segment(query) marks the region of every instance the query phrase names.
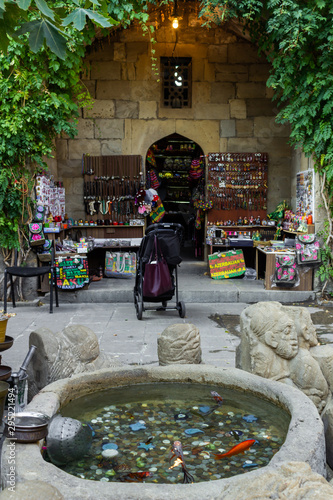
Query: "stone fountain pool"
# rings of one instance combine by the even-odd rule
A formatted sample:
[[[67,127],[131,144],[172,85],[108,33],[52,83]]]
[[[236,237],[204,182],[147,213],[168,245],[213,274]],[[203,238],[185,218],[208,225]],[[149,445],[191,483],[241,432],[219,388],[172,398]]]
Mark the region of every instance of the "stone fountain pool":
[[[198,365],[172,365],[164,367],[139,368],[125,367],[82,374],[56,382],[44,388],[29,405],[29,411],[42,411],[50,416],[58,412],[67,412],[66,405],[77,398],[113,387],[120,395],[124,386],[136,386],[138,391],[146,384],[159,385],[159,391],[171,384],[184,389],[185,409],[180,398],[172,407],[173,417],[179,433],[169,432],[162,436],[163,456],[174,437],[180,437],[179,428],[184,441],[184,450],[191,452],[187,456],[189,461],[194,447],[193,442],[199,441],[198,446],[205,455],[216,450],[207,448],[208,444],[224,449],[235,443],[231,430],[242,430],[246,440],[253,435],[258,437],[259,443],[266,439],[261,433],[260,426],[250,428],[248,422],[240,429],[242,417],[257,412],[257,405],[228,410],[233,390],[241,396],[259,398],[272,409],[273,418],[268,427],[281,420],[281,434],[275,442],[278,446],[258,446],[259,452],[254,450],[240,460],[235,460],[235,468],[251,471],[232,477],[222,466],[212,474],[214,480],[210,481],[209,468],[201,467],[202,478],[194,484],[177,484],[179,471],[167,477],[166,484],[111,482],[105,473],[109,468],[101,472],[105,480],[101,481],[92,476],[87,468],[87,479],[70,474],[43,460],[39,447],[35,444],[27,445],[17,444],[17,480],[22,481],[37,479],[53,484],[66,499],[111,498],[116,499],[165,499],[174,497],[178,499],[219,498],[224,491],[244,487],[256,478],[280,469],[288,462],[305,462],[316,472],[325,476],[325,442],[322,422],[313,403],[299,391],[282,384],[267,380],[236,369],[223,369]],[[206,389],[218,390],[227,396],[222,412],[235,414],[222,418],[217,413],[217,423],[222,420],[227,428],[220,432],[221,436],[213,436],[207,432],[203,436],[186,438],[184,433],[187,428],[198,428],[206,421],[194,413],[191,425],[177,423],[174,417],[180,413],[185,414],[195,406],[211,406],[212,402],[205,395]],[[110,421],[114,410],[117,415],[117,399],[103,405]],[[143,418],[130,408],[126,417],[148,421],[154,414],[147,412]],[[132,458],[142,458],[144,463],[141,469],[159,467],[160,461],[150,465],[148,458],[140,455]],[[253,469],[242,466],[247,463],[257,463],[266,453],[268,460]],[[6,452],[2,454],[2,485],[6,474]],[[188,401],[185,395],[188,384],[193,384],[194,392]],[[107,437],[107,444],[116,441],[112,430]],[[282,433],[290,419],[287,435]],[[68,406],[71,415],[75,418],[79,415],[73,413]],[[132,404],[129,400],[125,398],[124,404]],[[195,395],[196,384],[201,386]],[[238,421],[234,424],[233,417],[237,416]],[[161,446],[159,437],[155,444]],[[222,440],[227,440],[226,446],[222,445]],[[135,443],[142,441],[135,437]],[[186,443],[191,444],[186,450]],[[193,461],[197,460],[194,453]],[[225,422],[231,420],[230,425]]]
[[[99,481],[141,482],[152,483],[182,483],[184,476],[181,466],[173,467],[174,460],[170,460],[170,451],[174,441],[181,441],[184,455],[184,461],[195,482],[221,479],[266,466],[285,440],[290,422],[290,414],[269,402],[241,391],[200,384],[158,383],[121,387],[81,397],[63,408],[61,415],[77,419],[91,428],[93,434],[92,445],[87,454],[61,467],[65,471],[78,477]],[[223,459],[215,456],[224,453],[247,440],[255,440],[253,446],[244,453],[237,453]],[[210,393],[213,389],[223,396],[223,401],[219,405]]]

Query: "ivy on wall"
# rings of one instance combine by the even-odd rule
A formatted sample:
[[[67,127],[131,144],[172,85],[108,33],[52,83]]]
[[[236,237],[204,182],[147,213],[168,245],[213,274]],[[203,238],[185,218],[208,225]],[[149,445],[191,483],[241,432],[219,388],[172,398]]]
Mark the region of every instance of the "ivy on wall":
[[[268,0],[264,1],[252,0],[203,0],[201,14],[218,24],[230,20],[236,20],[245,35],[259,47],[259,51],[263,52],[272,66],[267,85],[274,89],[274,98],[280,107],[276,120],[279,124],[289,123],[291,127],[290,143],[294,146],[302,148],[306,156],[313,157],[316,170],[319,174],[324,207],[327,214],[327,220],[322,235],[324,239],[323,260],[325,264],[319,270],[319,275],[324,284],[324,289],[329,279],[333,278],[332,252],[333,242],[333,228],[332,224],[333,206],[333,67],[333,3],[329,0]]]
[[[16,2],[0,0],[0,180],[0,247],[4,249],[21,248],[24,241],[26,223],[32,215],[32,199],[26,195],[26,190],[31,192],[34,173],[42,169],[48,169],[44,158],[51,157],[54,149],[54,139],[61,134],[66,134],[73,138],[77,132],[77,121],[81,108],[88,106],[92,103],[89,93],[80,80],[86,49],[96,36],[96,30],[102,30],[113,25],[127,26],[135,19],[144,25],[148,18],[147,9],[147,2],[110,1],[64,1],[22,0]],[[21,189],[17,189],[20,182]]]
[[[13,248],[19,249],[18,265],[24,265],[28,254],[26,229],[33,212],[33,192],[35,173],[48,168],[44,159],[52,157],[54,149],[54,139],[62,133],[74,138],[77,132],[77,121],[81,109],[93,103],[89,94],[80,79],[86,49],[96,37],[96,32],[121,24],[127,27],[134,19],[143,24],[148,20],[147,2],[119,0],[110,1],[86,0],[55,1],[33,0],[0,0],[0,243],[5,265],[13,264]]]

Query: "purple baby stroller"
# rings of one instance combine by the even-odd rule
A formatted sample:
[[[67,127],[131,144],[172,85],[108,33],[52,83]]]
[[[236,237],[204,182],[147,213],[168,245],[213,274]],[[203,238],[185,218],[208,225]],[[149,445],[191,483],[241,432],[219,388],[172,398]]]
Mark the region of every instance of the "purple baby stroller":
[[[157,223],[147,228],[138,251],[137,258],[136,273],[134,291],[134,301],[137,317],[140,321],[144,310],[159,310],[174,309],[178,311],[180,317],[184,319],[186,311],[184,302],[178,300],[178,283],[177,266],[181,263],[180,248],[183,235],[183,225],[172,223]],[[160,260],[166,261],[165,269],[168,269],[168,275],[165,276],[164,283],[156,283],[152,282],[149,266],[153,265]],[[155,306],[145,307],[144,302],[159,303],[163,304],[158,307]],[[175,296],[176,303],[174,306],[166,304]],[[165,284],[163,292],[159,294],[157,290],[162,289]],[[146,278],[145,283],[145,271],[147,271]]]

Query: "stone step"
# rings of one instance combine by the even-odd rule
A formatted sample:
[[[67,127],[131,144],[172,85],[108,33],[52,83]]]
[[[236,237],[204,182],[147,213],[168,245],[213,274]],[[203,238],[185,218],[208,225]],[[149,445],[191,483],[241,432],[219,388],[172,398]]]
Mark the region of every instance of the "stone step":
[[[178,299],[188,303],[253,303],[261,301],[277,301],[284,303],[302,302],[315,299],[316,295],[315,291],[271,290],[265,290],[263,280],[257,280],[231,279],[225,280],[213,280],[208,275],[196,273],[193,269],[191,273],[180,270],[178,276]],[[125,279],[103,278],[102,280],[90,283],[88,289],[63,291],[59,291],[59,303],[134,303],[134,291],[135,279]],[[176,301],[176,293],[169,305]]]

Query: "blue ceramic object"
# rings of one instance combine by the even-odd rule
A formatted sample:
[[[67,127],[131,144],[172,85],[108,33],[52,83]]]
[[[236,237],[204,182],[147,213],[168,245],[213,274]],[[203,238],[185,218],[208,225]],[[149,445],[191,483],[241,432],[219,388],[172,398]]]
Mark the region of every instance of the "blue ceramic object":
[[[134,424],[130,424],[130,428],[134,431],[138,431],[141,430],[146,429],[146,426],[145,425],[140,423],[141,422],[138,422]]]
[[[199,409],[200,412],[204,414],[208,413],[210,410],[210,406],[200,406]]]
[[[113,449],[117,450],[118,449],[118,445],[115,443],[106,443],[102,445],[102,449],[105,450],[109,449]]]
[[[156,447],[152,444],[148,443],[148,444],[141,442],[140,442],[138,446],[139,449],[145,449],[143,450],[148,451],[155,448]]]
[[[247,415],[241,418],[244,418],[242,419],[249,423],[251,423],[259,419],[253,415]]]
[[[205,432],[201,430],[196,428],[189,428],[184,431],[186,435],[192,436],[193,435],[201,433],[203,433]]]

